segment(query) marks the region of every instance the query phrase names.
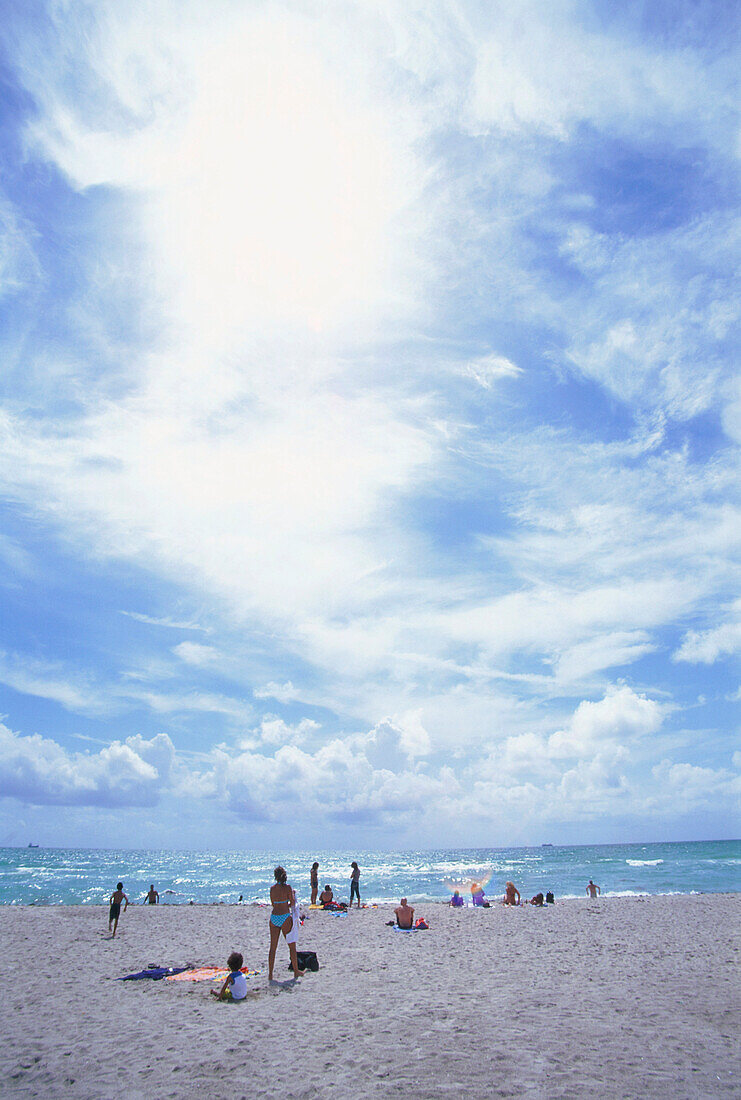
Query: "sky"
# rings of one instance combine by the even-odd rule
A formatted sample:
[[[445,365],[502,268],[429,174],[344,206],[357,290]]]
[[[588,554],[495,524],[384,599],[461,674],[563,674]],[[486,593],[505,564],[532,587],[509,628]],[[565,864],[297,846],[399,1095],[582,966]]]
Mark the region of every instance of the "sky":
[[[0,844],[144,847],[398,848],[707,839],[739,836],[741,590],[738,570],[741,395],[738,365],[739,17],[733,1],[490,0],[149,0],[0,0]]]

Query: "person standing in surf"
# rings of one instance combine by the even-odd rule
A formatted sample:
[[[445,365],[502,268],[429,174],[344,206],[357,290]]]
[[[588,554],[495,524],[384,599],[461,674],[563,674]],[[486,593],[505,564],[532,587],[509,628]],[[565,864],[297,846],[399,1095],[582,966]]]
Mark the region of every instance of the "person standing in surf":
[[[352,871],[350,885],[350,897],[349,908],[352,908],[353,897],[357,897],[357,906],[359,909],[361,904],[360,899],[359,887],[360,871],[357,861],[353,861],[351,864]]]
[[[310,905],[316,905],[318,893],[318,874],[319,864],[315,861],[312,866],[310,874],[311,900]]]

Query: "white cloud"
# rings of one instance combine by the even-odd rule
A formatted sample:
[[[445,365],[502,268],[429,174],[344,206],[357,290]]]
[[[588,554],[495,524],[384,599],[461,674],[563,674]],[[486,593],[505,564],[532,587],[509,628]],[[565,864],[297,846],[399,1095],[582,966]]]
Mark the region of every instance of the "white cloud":
[[[579,757],[592,753],[601,746],[615,744],[619,746],[636,738],[644,737],[657,732],[664,720],[665,708],[659,703],[633,691],[629,686],[625,685],[610,690],[606,696],[598,702],[582,701],[577,708],[567,729],[553,733],[548,740],[548,749],[553,755]]]
[[[485,389],[489,389],[499,379],[515,378],[522,374],[522,369],[505,357],[492,354],[478,358],[466,364],[462,371],[464,375],[470,377]]]
[[[225,621],[218,648],[181,640],[111,683],[62,665],[4,658],[0,678],[16,689],[90,715],[143,706],[176,729],[186,715],[213,715],[241,745],[178,775],[179,789],[219,790],[241,814],[269,816],[288,798],[306,815],[393,816],[394,806],[423,814],[426,801],[491,816],[498,806],[548,799],[555,813],[628,805],[633,797],[635,745],[644,751],[669,710],[631,688],[606,688],[604,676],[653,654],[633,676],[658,667],[677,622],[688,631],[674,659],[711,662],[738,645],[736,628],[709,617],[727,598],[739,528],[733,462],[694,421],[702,413],[720,414],[729,439],[736,438],[739,398],[728,348],[737,307],[729,290],[735,239],[722,199],[726,65],[721,55],[643,39],[618,21],[601,31],[579,6],[503,8],[418,3],[358,4],[318,11],[134,2],[52,6],[43,51],[31,34],[18,42],[18,62],[31,98],[26,151],[66,174],[80,218],[115,198],[121,241],[110,250],[111,221],[86,223],[85,284],[64,305],[78,352],[23,341],[23,390],[0,411],[0,478],[8,496],[86,566],[129,561],[179,593],[175,608],[203,606]],[[652,161],[676,218],[599,199],[599,181],[618,168],[623,156]],[[8,207],[0,206],[12,295],[39,278],[31,228]],[[260,714],[259,700],[295,703],[300,697],[363,730],[325,745],[315,722]],[[123,611],[144,625],[206,631],[178,611],[158,617]],[[133,307],[105,316],[113,279],[135,286]],[[221,660],[255,705],[213,689]],[[679,200],[680,185],[702,179],[705,189],[693,215]],[[679,681],[676,668],[642,680],[656,697]],[[131,768],[150,762],[143,745],[126,744]],[[1,540],[0,552],[21,569],[30,563]],[[261,651],[247,670],[246,639]],[[436,752],[456,763],[444,778]]]
[[[73,674],[60,663],[44,661],[0,652],[0,682],[20,693],[54,701],[73,713],[96,715],[110,713],[120,708],[120,702],[112,698],[97,684],[89,682],[86,677]]]
[[[210,664],[219,658],[219,652],[213,647],[191,642],[184,641],[173,648],[172,652],[184,662],[189,665],[202,666]]]
[[[613,667],[626,665],[653,651],[656,647],[649,642],[647,633],[643,631],[622,632],[618,631],[595,637],[571,646],[559,656],[556,662],[555,675],[560,680],[573,683],[595,672]]]
[[[255,731],[258,745],[277,746],[292,744],[300,744],[321,728],[318,722],[311,719],[305,718],[294,724],[287,723],[282,719],[274,715],[266,715],[261,719],[260,726]],[[252,744],[251,739],[247,738],[241,743],[246,747]]]
[[[680,646],[672,656],[673,661],[680,662],[712,664],[720,658],[741,652],[741,618],[737,617],[741,611],[741,601],[737,601],[733,608],[734,619],[705,631],[687,631]]]
[[[300,697],[298,692],[290,680],[282,684],[272,681],[259,688],[253,689],[253,694],[256,699],[264,699],[273,698],[282,703],[289,703],[295,701]]]
[[[375,738],[374,734],[366,740],[367,749],[353,746],[350,741],[331,740],[312,755],[295,746],[283,746],[270,757],[246,751],[233,757],[221,752],[216,755],[216,773],[232,808],[240,815],[255,820],[275,820],[288,812],[308,819],[330,819],[380,824],[392,818],[400,825],[408,823],[412,815],[428,808],[432,801],[447,797],[448,789],[443,781],[409,769],[397,772],[373,764],[371,760]]]
[[[716,769],[684,763],[675,763],[665,758],[651,770],[656,781],[657,799],[669,802],[677,812],[690,807],[712,804],[713,800],[730,799],[733,804],[741,793],[741,776],[724,769]]]
[[[254,719],[254,710],[249,704],[238,699],[207,691],[191,691],[179,693],[175,692],[168,693],[156,690],[146,690],[130,687],[126,692],[126,698],[147,706],[156,714],[177,714],[200,713],[221,715],[236,723],[245,723]]]
[[[182,621],[165,617],[155,617],[140,613],[122,610],[120,613],[145,624],[159,626],[172,629],[200,631],[206,633],[210,632],[208,628],[194,622]]]
[[[68,753],[55,742],[37,735],[21,736],[0,723],[0,794],[38,805],[146,806],[155,804],[163,787],[167,784],[174,757],[172,742],[162,733],[149,741],[138,736],[127,739],[124,743],[116,741],[95,753]]]

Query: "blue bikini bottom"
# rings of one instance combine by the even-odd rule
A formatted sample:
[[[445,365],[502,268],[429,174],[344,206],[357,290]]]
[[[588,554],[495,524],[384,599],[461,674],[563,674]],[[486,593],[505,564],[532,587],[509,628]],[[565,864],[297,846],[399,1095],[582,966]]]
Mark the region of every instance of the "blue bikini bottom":
[[[270,919],[270,923],[277,928],[281,928],[285,921],[291,917],[291,912],[283,914],[271,914]]]

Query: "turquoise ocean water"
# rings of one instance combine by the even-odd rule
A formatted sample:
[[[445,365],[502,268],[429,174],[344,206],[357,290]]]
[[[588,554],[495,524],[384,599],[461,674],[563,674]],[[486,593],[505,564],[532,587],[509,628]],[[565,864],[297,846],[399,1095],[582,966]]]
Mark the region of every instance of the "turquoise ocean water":
[[[102,904],[121,879],[131,901],[141,901],[151,882],[158,888],[163,903],[177,904],[237,901],[241,893],[245,902],[267,900],[274,864],[283,863],[301,898],[308,898],[309,869],[314,859],[320,863],[320,885],[331,883],[338,899],[349,898],[350,861],[355,858],[361,866],[361,892],[365,901],[390,901],[405,895],[411,900],[447,900],[450,882],[487,881],[487,897],[500,897],[506,880],[512,880],[526,897],[552,889],[557,898],[583,897],[587,880],[592,878],[607,896],[709,892],[738,892],[741,888],[741,841],[716,841],[565,847],[450,849],[398,852],[366,851],[315,851],[291,854],[286,852],[69,849],[55,848],[0,848],[0,904]]]

